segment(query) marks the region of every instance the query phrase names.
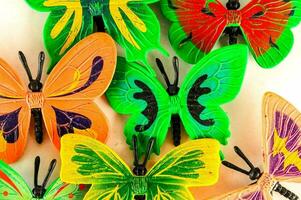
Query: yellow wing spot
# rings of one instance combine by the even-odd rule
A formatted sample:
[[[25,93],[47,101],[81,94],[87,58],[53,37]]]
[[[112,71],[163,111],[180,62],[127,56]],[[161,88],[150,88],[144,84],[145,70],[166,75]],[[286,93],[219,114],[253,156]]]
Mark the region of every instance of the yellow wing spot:
[[[53,97],[62,95],[67,94],[73,91],[77,88],[80,83],[81,74],[79,69],[76,69],[74,72],[73,76],[72,83],[68,88],[63,90],[63,91],[56,93],[55,93],[50,96],[54,96]]]
[[[273,152],[273,156],[275,156],[280,153],[284,155],[284,168],[289,167],[287,166],[292,165],[296,166],[301,172],[301,159],[299,156],[298,150],[291,152],[287,150],[286,145],[288,138],[280,138],[277,130],[275,128],[274,133],[274,139]]]
[[[6,151],[7,142],[4,138],[3,135],[3,131],[0,131],[0,151],[1,153]]]
[[[50,35],[52,39],[54,39],[58,37],[64,29],[71,18],[74,16],[73,22],[69,32],[59,54],[62,55],[71,45],[80,31],[82,24],[82,18],[83,13],[82,6],[80,0],[67,1],[55,0],[48,0],[44,2],[44,6],[49,7],[55,7],[59,6],[66,7],[66,11],[64,15],[60,18],[51,31]]]
[[[139,50],[141,49],[140,47],[133,37],[128,28],[120,12],[120,10],[122,10],[136,28],[142,32],[146,32],[147,28],[143,21],[126,5],[130,2],[130,0],[126,0],[121,2],[120,0],[111,0],[109,5],[109,9],[112,17],[118,28],[125,39]]]

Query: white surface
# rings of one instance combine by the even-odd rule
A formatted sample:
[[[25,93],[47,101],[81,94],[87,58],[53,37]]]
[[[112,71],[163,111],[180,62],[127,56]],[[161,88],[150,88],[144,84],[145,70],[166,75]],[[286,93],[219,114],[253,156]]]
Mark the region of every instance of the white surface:
[[[262,167],[261,148],[261,139],[262,129],[261,122],[262,118],[261,113],[261,105],[263,94],[267,91],[272,91],[282,96],[288,100],[301,110],[301,95],[300,91],[301,75],[300,62],[301,64],[301,25],[293,30],[295,38],[295,44],[291,52],[285,60],[275,68],[270,70],[266,70],[259,67],[250,54],[249,61],[245,78],[241,92],[238,98],[224,107],[230,117],[232,134],[228,146],[223,148],[227,159],[247,168],[244,163],[239,160],[233,151],[233,145],[239,145],[255,165]],[[27,83],[28,81],[24,70],[19,62],[17,53],[20,49],[24,52],[28,60],[30,67],[35,75],[37,64],[38,53],[44,49],[42,37],[42,31],[47,14],[34,11],[22,0],[0,0],[0,56],[17,69],[20,74]],[[36,144],[31,128],[28,144],[24,156],[16,163],[12,165],[26,180],[31,187],[33,184],[33,163],[35,155],[40,155],[42,168],[40,175],[41,179],[43,179],[51,159],[55,158],[59,159],[59,155],[50,142],[45,131],[45,142],[41,145]],[[220,180],[218,184],[212,187],[193,189],[196,199],[203,199],[215,195],[219,195],[249,184],[250,182],[247,177],[241,174],[222,167]],[[132,154],[125,143],[122,133],[125,117],[115,114],[105,101],[101,99],[100,104],[101,108],[106,112],[111,124],[111,130],[107,144],[123,157],[129,165],[132,160]],[[167,30],[163,28],[161,38],[162,42],[170,51],[170,56],[174,55],[167,39]],[[301,197],[301,184],[284,184]],[[180,80],[183,80],[185,73],[189,70],[190,66],[181,61]],[[170,135],[163,148],[162,152],[167,152],[171,147]],[[171,58],[163,58],[166,68],[171,69]],[[51,179],[51,180],[59,176],[59,163]],[[163,57],[156,53],[152,53],[149,58],[153,62],[156,56]],[[165,28],[169,27],[169,23],[163,19],[161,21]],[[155,155],[149,164],[150,166],[158,159]],[[274,199],[284,199],[284,198],[274,193]],[[155,6],[156,13],[161,16],[159,9]],[[44,72],[44,81],[46,76]],[[157,76],[162,80],[161,76]]]

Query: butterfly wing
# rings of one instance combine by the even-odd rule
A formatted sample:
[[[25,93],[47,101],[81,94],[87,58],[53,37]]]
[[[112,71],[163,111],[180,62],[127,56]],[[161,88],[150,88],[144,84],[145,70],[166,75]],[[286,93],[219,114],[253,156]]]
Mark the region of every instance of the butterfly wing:
[[[299,111],[293,106],[288,102],[279,96],[273,93],[267,93],[264,98],[263,108],[264,124],[264,133],[263,137],[265,169],[265,171],[275,178],[279,180],[292,181],[301,181],[301,115]]]
[[[59,148],[60,138],[65,134],[77,131],[82,134],[88,135],[101,141],[105,141],[108,130],[107,119],[94,101],[98,97],[104,93],[113,77],[116,61],[116,48],[113,40],[106,33],[95,33],[84,39],[76,45],[63,57],[49,76],[44,85],[43,94],[45,98],[42,112],[48,134],[53,143]]]
[[[294,39],[290,29],[298,24],[301,19],[301,2],[297,0],[286,1],[252,0],[248,5],[241,10],[241,17],[242,15],[241,25],[245,38],[252,50],[253,55],[257,62],[261,67],[268,68],[276,66],[279,63],[287,56],[292,47]]]
[[[187,187],[209,186],[217,182],[221,160],[219,154],[220,146],[217,140],[211,139],[200,139],[187,142],[179,146],[172,150],[153,166],[146,176],[149,181],[149,186],[147,195],[147,199],[172,199],[174,197],[184,197],[182,198],[175,198],[173,199],[193,199]]]
[[[186,131],[191,139],[202,138],[214,138],[218,140],[223,144],[227,144],[227,139],[230,135],[229,128],[229,120],[227,116],[220,106],[222,104],[233,100],[238,93],[241,87],[247,62],[247,47],[244,45],[231,45],[212,52],[205,57],[196,64],[187,75],[180,89],[179,94],[181,105],[180,115]]]
[[[27,143],[27,139],[30,120],[31,115],[30,110],[25,100],[27,92],[26,87],[18,75],[13,68],[4,61],[0,59],[0,80],[1,78],[0,87],[0,134],[0,159],[8,163],[14,162],[21,157],[24,151],[25,147]]]
[[[83,1],[79,0],[71,1],[43,0],[26,0],[27,3],[33,8],[39,11],[44,12],[50,12],[44,27],[44,41],[49,54],[52,59],[51,64],[48,69],[48,74],[55,65],[70,48],[77,43],[82,39],[93,32],[93,17],[90,12],[88,6],[82,3]]]
[[[149,51],[155,49],[162,50],[160,43],[160,25],[158,20],[152,9],[150,9],[148,4],[153,3],[159,0],[145,0],[141,1],[137,0],[107,0],[103,5],[104,14],[102,14],[107,30],[112,37],[124,48],[126,53],[126,57],[129,62],[133,62],[138,60],[143,62],[143,63],[147,64],[147,58],[146,56]]]
[[[154,13],[147,5],[158,0],[146,0],[142,1],[132,0],[110,0],[100,1],[77,0],[73,1],[41,0],[26,0],[30,6],[37,10],[50,13],[45,25],[44,32],[44,39],[49,53],[52,58],[52,64],[48,70],[49,73],[52,68],[70,48],[82,39],[93,32],[94,16],[101,16],[106,29],[113,38],[125,49],[127,59],[131,61],[140,60],[147,64],[146,55],[150,50],[156,49],[163,50],[160,46],[160,30],[159,22]]]
[[[131,115],[126,124],[124,132],[128,144],[132,146],[132,141],[133,135],[137,135],[139,144],[138,146],[140,154],[142,154],[146,151],[147,143],[151,137],[156,137],[156,143],[154,146],[154,151],[158,154],[165,139],[170,122],[171,114],[169,110],[170,103],[169,96],[155,75],[151,74],[141,65],[137,63],[127,63],[124,58],[118,58],[117,69],[112,82],[106,94],[108,100],[113,109],[119,113]]]
[[[0,164],[0,199],[11,200],[27,200],[32,198],[31,190],[29,188],[22,177],[8,165],[4,162],[1,159]]]
[[[226,15],[227,9],[217,0],[163,0],[161,4],[163,13],[172,23],[171,27],[169,30],[169,39],[173,48],[179,56],[187,62],[192,63],[197,63],[205,54],[209,53],[223,32],[227,24]]]
[[[92,186],[86,195],[84,200],[91,199],[91,200],[98,199],[132,199],[132,194],[130,190],[131,186],[132,175],[130,170],[120,157],[105,145],[91,138],[85,136],[74,134],[64,135],[62,139],[61,158],[62,162],[61,173],[61,179],[65,182],[75,184],[92,184]]]
[[[224,195],[219,196],[211,199],[209,200],[272,200],[271,194],[265,191],[262,191],[258,184],[254,184],[256,185],[250,185],[246,187],[239,189],[235,191],[230,192]]]
[[[84,185],[80,185],[70,184],[62,182],[60,178],[58,178],[48,187],[45,193],[44,198],[46,200],[58,200],[65,199],[82,200],[86,192],[86,186]]]

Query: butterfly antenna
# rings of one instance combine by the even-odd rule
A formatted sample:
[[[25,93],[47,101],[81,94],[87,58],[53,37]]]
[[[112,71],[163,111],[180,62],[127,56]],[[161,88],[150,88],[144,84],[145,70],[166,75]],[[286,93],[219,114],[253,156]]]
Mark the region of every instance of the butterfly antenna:
[[[32,79],[32,75],[30,70],[25,56],[23,52],[21,51],[19,51],[19,58],[23,65],[24,69],[25,69],[29,79],[29,81],[30,81],[34,80]]]
[[[240,172],[244,174],[249,175],[249,172],[231,163],[227,161],[222,161],[222,164],[227,167],[236,171]]]
[[[168,87],[171,85],[168,77],[164,68],[162,61],[158,58],[156,58],[156,63],[165,81]]]
[[[137,141],[137,137],[135,134],[132,139],[133,146],[134,156],[134,166],[138,166],[139,164],[139,159],[138,150]]]
[[[40,81],[42,76],[43,68],[45,60],[45,54],[44,52],[40,52],[39,57],[38,61],[39,59],[38,71],[36,80]]]
[[[45,188],[50,177],[53,172],[56,165],[56,161],[57,163],[56,159],[53,159],[50,164],[48,170],[47,174],[42,184],[42,188]]]
[[[144,159],[143,166],[144,167],[146,167],[147,161],[148,161],[152,150],[154,145],[155,139],[156,138],[151,138],[149,141],[147,151]]]
[[[251,169],[252,169],[256,168],[254,166],[250,161],[241,150],[237,145],[236,147],[235,145],[234,150],[237,154],[238,155],[246,162]]]
[[[177,57],[175,55],[173,58],[173,65],[175,74],[174,85],[177,86],[178,86],[179,78],[179,61]]]
[[[40,158],[38,155],[35,159],[34,166],[34,186],[35,188],[38,187],[38,178],[39,170],[40,162]]]

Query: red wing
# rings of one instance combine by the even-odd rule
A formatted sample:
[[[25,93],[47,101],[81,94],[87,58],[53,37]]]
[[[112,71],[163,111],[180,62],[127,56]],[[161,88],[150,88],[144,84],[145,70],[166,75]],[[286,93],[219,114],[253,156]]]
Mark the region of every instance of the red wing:
[[[224,7],[219,1],[191,0],[181,1],[183,0],[177,0],[172,2],[176,8],[176,12],[178,17],[179,22],[187,35],[192,35],[191,40],[202,52],[209,53],[223,32],[227,24],[226,17],[225,18],[227,11]]]
[[[163,12],[167,18],[174,22],[169,31],[169,39],[173,47],[178,55],[187,62],[191,63],[195,63],[206,54],[209,53],[223,32],[227,24],[226,16],[227,11],[223,5],[217,0],[162,0],[162,4]]]
[[[293,42],[293,36],[290,28],[298,24],[301,18],[300,7],[300,2],[297,0],[286,1],[266,0],[252,0],[248,5],[241,10],[241,26],[243,30],[245,38],[253,52],[253,54],[259,65],[266,68],[275,66],[284,59],[291,49]]]

